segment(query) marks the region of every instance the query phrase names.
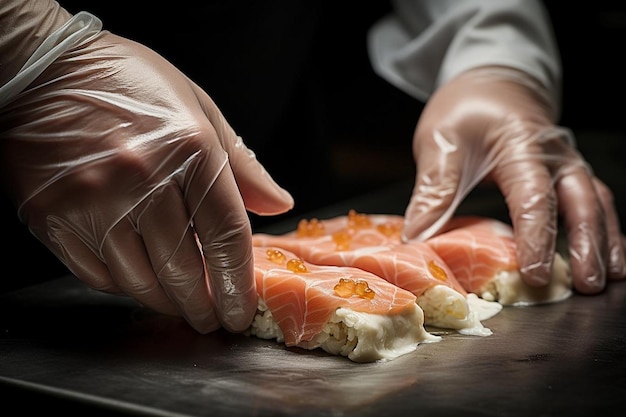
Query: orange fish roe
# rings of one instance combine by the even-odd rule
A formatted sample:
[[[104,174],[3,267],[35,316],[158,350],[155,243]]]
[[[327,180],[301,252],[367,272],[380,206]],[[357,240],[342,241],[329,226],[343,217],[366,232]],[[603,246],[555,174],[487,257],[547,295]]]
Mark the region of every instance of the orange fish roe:
[[[372,226],[371,220],[368,215],[359,213],[354,210],[355,209],[350,209],[348,215],[348,228],[367,228]]]
[[[367,282],[362,280],[358,280],[356,284],[355,292],[359,297],[369,299],[373,299],[375,295],[374,291],[370,288]]]
[[[287,263],[287,269],[295,273],[304,273],[308,272],[306,266],[302,260],[300,259],[290,259]]]
[[[275,263],[280,265],[284,264],[286,260],[286,256],[280,251],[276,249],[267,249],[266,253],[269,260]]]
[[[296,232],[298,237],[315,237],[324,235],[325,232],[324,223],[315,218],[309,220],[303,219],[299,221]]]
[[[389,237],[400,234],[401,230],[399,226],[395,224],[388,223],[384,223],[376,226],[377,231],[386,236]]]
[[[337,232],[332,235],[332,238],[336,245],[336,250],[339,251],[345,250],[349,249],[351,238],[350,234],[345,230],[342,230]]]
[[[448,277],[444,269],[436,264],[433,260],[432,260],[428,262],[428,268],[432,275],[436,278],[442,281],[446,281]]]
[[[362,280],[354,280],[347,278],[340,278],[339,283],[334,286],[334,290],[339,297],[348,298],[352,296],[352,295],[356,295],[362,298],[367,299],[373,299],[376,293],[371,289],[366,281]]]
[[[348,278],[340,278],[339,283],[334,286],[334,291],[341,297],[346,298],[351,297],[354,293],[356,282]]]

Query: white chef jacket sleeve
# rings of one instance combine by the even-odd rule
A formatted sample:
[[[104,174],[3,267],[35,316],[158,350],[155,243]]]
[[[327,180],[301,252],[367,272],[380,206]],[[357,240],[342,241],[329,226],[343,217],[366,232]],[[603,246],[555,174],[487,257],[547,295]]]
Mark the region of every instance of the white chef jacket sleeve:
[[[436,88],[462,72],[479,66],[496,65],[512,67],[531,75],[540,82],[552,93],[555,104],[559,102],[561,83],[561,67],[560,56],[547,10],[539,0],[392,0],[393,12],[373,25],[368,34],[368,52],[375,72],[392,84],[419,100],[426,101]]]

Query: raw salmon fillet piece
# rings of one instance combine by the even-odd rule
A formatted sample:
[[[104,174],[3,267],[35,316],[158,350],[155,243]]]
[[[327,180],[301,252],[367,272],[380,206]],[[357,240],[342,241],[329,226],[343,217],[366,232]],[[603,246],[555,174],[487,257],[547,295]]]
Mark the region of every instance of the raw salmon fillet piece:
[[[444,232],[426,241],[447,264],[466,291],[477,294],[481,298],[498,302],[504,305],[530,305],[554,302],[565,299],[572,294],[572,284],[568,265],[560,255],[556,256],[553,269],[553,278],[548,286],[539,288],[529,286],[522,281],[516,257],[516,248],[512,227],[496,219],[474,216],[457,216],[450,221]]]
[[[349,266],[358,268],[374,274],[399,287],[409,291],[417,297],[417,302],[424,312],[425,324],[445,329],[453,329],[465,334],[490,335],[491,331],[483,326],[480,321],[497,313],[501,307],[485,303],[480,303],[474,295],[473,299],[484,309],[479,312],[477,307],[472,307],[468,300],[468,294],[445,263],[430,246],[423,242],[400,243],[400,233],[403,223],[403,217],[394,215],[367,215],[350,211],[348,215],[322,220],[314,219],[301,221],[296,231],[281,235],[262,234],[258,233],[253,235],[253,245],[280,247],[295,253],[306,261],[319,265]]]
[[[254,246],[255,277],[259,304],[258,311],[250,330],[251,334],[261,338],[274,339],[288,346],[295,346],[307,349],[321,348],[330,353],[346,356],[357,363],[391,359],[414,350],[421,343],[441,340],[424,329],[423,312],[416,303],[415,295],[394,285],[375,275],[356,268],[313,265],[287,250],[270,246]]]

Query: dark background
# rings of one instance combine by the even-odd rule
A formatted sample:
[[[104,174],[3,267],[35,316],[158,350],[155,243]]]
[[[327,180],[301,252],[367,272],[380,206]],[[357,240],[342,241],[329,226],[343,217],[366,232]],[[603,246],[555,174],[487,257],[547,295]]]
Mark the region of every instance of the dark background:
[[[292,212],[275,218],[250,217],[255,228],[289,216],[295,216],[336,201],[402,181],[411,181],[415,171],[411,154],[411,138],[422,104],[391,86],[373,73],[366,54],[366,30],[391,7],[387,2],[328,1],[306,2],[283,0],[261,2],[237,0],[196,2],[178,1],[164,7],[152,2],[134,2],[131,9],[126,1],[69,0],[60,2],[72,13],[86,9],[101,18],[106,29],[145,44],[163,55],[209,93],[236,131],[240,134],[277,181],[295,196],[296,206]],[[625,207],[626,172],[623,159],[626,154],[626,133],[623,101],[626,93],[625,66],[622,59],[626,37],[626,7],[616,2],[581,3],[586,7],[573,7],[570,2],[546,1],[561,51],[564,70],[563,110],[561,124],[573,129],[580,149],[598,176],[612,187],[623,219]],[[3,199],[2,212],[7,221],[7,247],[2,252],[5,265],[19,265],[18,273],[3,277],[0,288],[8,288],[66,274],[65,268],[16,220],[14,208]]]

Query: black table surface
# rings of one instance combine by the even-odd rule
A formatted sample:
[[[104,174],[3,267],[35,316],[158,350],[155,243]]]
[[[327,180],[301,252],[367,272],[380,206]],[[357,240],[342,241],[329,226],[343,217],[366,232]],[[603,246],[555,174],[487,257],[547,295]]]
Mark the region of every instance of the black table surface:
[[[416,351],[388,362],[360,364],[322,352],[288,348],[276,342],[220,331],[206,335],[197,334],[180,319],[159,315],[140,307],[131,300],[90,290],[71,275],[0,295],[0,391],[5,408],[19,412],[61,410],[64,414],[174,416],[398,416],[402,415],[507,416],[561,416],[622,415],[626,402],[626,282],[611,282],[606,292],[596,296],[574,295],[561,303],[529,307],[506,307],[497,316],[484,322],[494,333],[489,337],[466,336],[446,332],[438,343],[420,345]],[[372,196],[315,213],[321,217],[343,214],[348,207],[370,212],[394,205],[394,199],[405,198],[404,190]],[[294,223],[275,226],[276,232],[292,227]]]

